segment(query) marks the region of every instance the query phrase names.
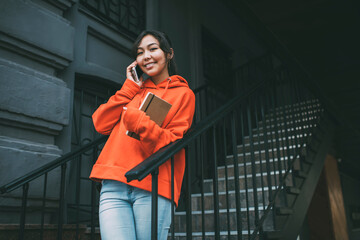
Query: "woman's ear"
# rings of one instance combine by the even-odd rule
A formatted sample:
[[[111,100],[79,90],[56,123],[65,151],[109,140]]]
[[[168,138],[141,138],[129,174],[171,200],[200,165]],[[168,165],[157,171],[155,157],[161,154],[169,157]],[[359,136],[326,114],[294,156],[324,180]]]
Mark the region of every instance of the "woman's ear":
[[[168,53],[168,60],[171,60],[174,56],[174,52],[173,48],[170,48],[171,53]]]

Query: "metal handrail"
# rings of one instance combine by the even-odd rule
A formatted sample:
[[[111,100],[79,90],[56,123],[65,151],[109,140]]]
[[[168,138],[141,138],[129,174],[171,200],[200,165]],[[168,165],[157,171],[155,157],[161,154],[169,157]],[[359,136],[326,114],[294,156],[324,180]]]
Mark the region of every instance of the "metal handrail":
[[[68,153],[56,159],[55,160],[44,165],[39,168],[32,171],[28,173],[23,176],[18,178],[7,184],[3,185],[0,189],[0,193],[2,194],[10,192],[37,178],[54,169],[66,163],[75,157],[84,153],[88,151],[96,146],[106,142],[108,136],[102,136],[89,143],[74,151]]]
[[[207,130],[217,122],[225,115],[231,111],[234,107],[247,97],[257,90],[260,86],[264,85],[266,81],[262,80],[252,85],[249,90],[242,94],[236,97],[201,121],[188,131],[183,138],[176,141],[164,147],[136,166],[125,174],[128,182],[136,179],[140,181],[155,170],[164,163],[172,156],[182,149],[197,137]]]
[[[12,191],[37,178],[69,161],[75,157],[80,155],[98,145],[105,143],[108,137],[109,136],[101,136],[93,141],[75,150],[65,154],[62,156],[36,169],[0,187],[0,194],[4,194]],[[192,91],[196,94],[210,87],[208,84],[204,84]]]

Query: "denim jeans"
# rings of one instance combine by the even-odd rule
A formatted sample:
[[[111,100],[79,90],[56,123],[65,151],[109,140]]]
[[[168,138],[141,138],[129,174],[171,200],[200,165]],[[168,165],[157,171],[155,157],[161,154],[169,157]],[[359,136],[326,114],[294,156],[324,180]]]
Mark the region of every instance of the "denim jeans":
[[[135,187],[133,187],[121,182],[112,180],[103,180],[100,196],[100,205],[99,209],[100,229],[102,240],[147,240],[151,239],[151,192],[146,191]],[[159,196],[158,199],[158,239],[166,240],[167,238],[171,222],[171,201],[163,197]]]

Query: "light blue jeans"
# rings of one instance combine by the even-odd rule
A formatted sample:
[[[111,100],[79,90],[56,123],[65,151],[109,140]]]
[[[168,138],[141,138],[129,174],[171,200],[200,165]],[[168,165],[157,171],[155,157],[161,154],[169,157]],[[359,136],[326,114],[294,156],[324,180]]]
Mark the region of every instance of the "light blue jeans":
[[[151,239],[151,192],[146,191],[135,187],[133,187],[121,182],[112,180],[103,180],[100,196],[100,205],[99,209],[100,229],[102,240],[147,240]],[[166,240],[167,238],[171,222],[171,201],[163,197],[159,196],[158,199],[158,239]]]

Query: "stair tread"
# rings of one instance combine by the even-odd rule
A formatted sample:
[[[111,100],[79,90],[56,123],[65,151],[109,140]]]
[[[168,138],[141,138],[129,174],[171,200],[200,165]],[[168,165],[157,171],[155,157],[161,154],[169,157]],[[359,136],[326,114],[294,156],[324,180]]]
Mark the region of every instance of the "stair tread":
[[[229,180],[233,180],[236,178],[233,176],[228,176],[227,178],[223,177],[219,177],[218,180],[219,181],[223,181],[227,179]],[[261,172],[254,175],[257,177],[268,176],[267,172]],[[270,174],[271,176],[279,174],[279,173],[278,169],[277,171],[271,171]],[[204,179],[204,183],[209,183],[213,182],[213,179]],[[247,174],[246,177],[247,178],[253,177],[254,176],[250,173],[251,174]],[[239,175],[239,179],[245,178],[245,175]],[[284,174],[286,171],[287,170],[283,170],[280,172]]]
[[[193,197],[201,197],[201,193],[195,193],[190,195]],[[205,195],[203,196],[213,196],[214,193],[212,192],[208,192],[203,194]],[[230,190],[229,192],[228,190],[228,194],[235,194],[235,190]],[[244,189],[243,189],[238,192],[240,193],[244,193],[247,191]],[[226,192],[220,192],[217,194],[222,195],[226,195]],[[249,190],[248,188],[248,192],[251,193],[253,192],[253,188],[250,188]],[[262,192],[262,188],[257,188],[257,190],[258,192]],[[272,186],[271,190],[276,190],[276,186]],[[264,187],[264,191],[268,191],[268,187]]]
[[[263,163],[266,162],[266,159],[262,159],[261,161],[257,161],[253,162],[255,163],[255,165],[261,164],[265,164]],[[275,162],[275,163],[279,161],[278,158],[269,158],[269,162],[271,163]],[[234,168],[234,164],[226,164],[227,168]],[[285,157],[281,157],[280,160],[281,161],[289,160],[288,159],[288,158],[286,155]],[[246,166],[251,166],[252,164],[252,162],[245,162]],[[244,163],[238,163],[238,167],[244,167]],[[218,166],[217,169],[225,169],[225,165],[223,166]],[[291,159],[294,159],[293,156],[290,156],[293,158],[289,158]]]
[[[280,146],[279,149],[275,147],[276,148],[269,148],[268,151],[271,152],[279,150],[287,150],[287,146]],[[267,151],[263,150],[256,150],[255,149],[254,154],[259,154],[259,152],[264,153]],[[246,153],[245,151],[245,155],[251,155],[251,154],[248,150]],[[232,157],[233,157],[233,154],[229,155],[227,155],[227,158]],[[288,149],[293,149],[291,148],[290,147],[294,147],[295,145],[293,144],[288,147],[290,148]],[[239,153],[236,155],[240,156],[238,155],[242,156],[244,153]],[[301,146],[301,144],[298,144],[297,147],[300,148]],[[303,146],[304,148],[306,145],[306,143],[304,143]]]
[[[185,232],[175,232],[175,236],[184,236],[184,237],[188,234]],[[215,234],[215,232],[213,232],[205,231],[205,236],[214,236]],[[202,232],[192,232],[192,236],[202,236]],[[228,231],[220,231],[220,235],[223,236],[224,236],[228,235]],[[235,235],[235,237],[238,233],[238,231],[231,230],[230,233],[230,235]],[[242,230],[242,235],[248,235],[248,231],[246,230]],[[171,229],[169,232],[169,236],[171,236]],[[254,229],[249,230],[252,232],[253,230]]]
[[[243,207],[245,208],[240,208],[240,212],[246,212],[248,208],[250,212],[255,210],[255,207],[248,207],[250,208]],[[175,215],[178,216],[186,215],[186,211],[178,211],[180,212],[175,212]],[[197,211],[192,211],[192,215],[202,214],[202,211],[200,210],[195,210]],[[214,214],[214,210],[204,210],[204,213],[207,214]],[[226,208],[224,209],[219,209],[219,213],[227,213],[228,209]],[[235,213],[236,212],[236,208],[229,208],[229,212],[231,213]],[[258,205],[259,211],[264,211],[265,209],[265,207],[261,205],[262,206]]]
[[[288,137],[296,137],[294,136],[298,135],[298,137],[304,137],[308,134],[306,133],[301,132],[299,133],[294,133],[295,131],[295,129],[291,128],[290,128],[288,129],[287,129],[290,134]],[[277,134],[275,133],[281,134],[286,132],[285,129],[281,128],[283,129],[278,129],[277,131],[273,130],[269,131],[266,131],[267,134],[266,135],[270,137],[272,135]],[[260,133],[253,133],[252,135],[253,139],[255,137],[264,137],[264,133],[262,132]],[[243,137],[245,138],[243,139],[247,140],[251,137],[248,135]],[[277,139],[280,140],[282,138],[286,138],[283,136]],[[262,126],[259,130],[263,130]],[[256,132],[259,129],[255,129]],[[276,140],[276,137],[275,139],[272,140]],[[297,131],[299,131],[300,130],[296,130]],[[269,140],[271,140],[270,138]]]

